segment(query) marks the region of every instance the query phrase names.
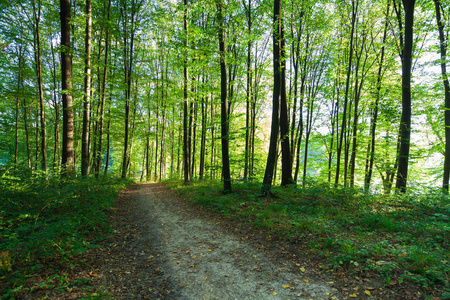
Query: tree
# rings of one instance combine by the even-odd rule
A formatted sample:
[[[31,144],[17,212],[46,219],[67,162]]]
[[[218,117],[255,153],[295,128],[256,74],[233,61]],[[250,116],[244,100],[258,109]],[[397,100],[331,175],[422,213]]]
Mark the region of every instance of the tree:
[[[218,34],[220,58],[221,82],[221,136],[222,156],[222,160],[223,190],[224,193],[230,193],[232,192],[229,156],[229,123],[228,108],[227,95],[228,91],[227,86],[227,78],[225,44],[224,26],[223,7],[222,0],[217,0],[216,4],[217,6]]]
[[[132,78],[134,62],[133,60],[134,56],[134,43],[136,31],[136,15],[140,7],[141,3],[137,3],[136,0],[131,1],[131,7],[129,7],[127,1],[122,1],[120,8],[122,22],[124,59],[124,73],[125,95],[125,111],[124,144],[124,148],[122,160],[122,178],[126,178],[127,174],[130,156],[129,150],[130,118],[130,104],[132,88]]]
[[[46,131],[45,104],[43,86],[42,61],[41,46],[40,27],[40,23],[42,6],[40,1],[38,0],[37,7],[36,6],[36,1],[34,0],[32,1],[33,11],[33,29],[34,41],[35,61],[39,101],[40,132],[41,144],[42,165],[42,169],[44,172],[47,171],[47,152]]]
[[[89,171],[90,154],[89,145],[90,111],[91,77],[91,63],[90,59],[91,51],[91,41],[92,19],[92,9],[91,0],[86,0],[86,17],[85,40],[85,67],[84,90],[84,105],[83,118],[82,141],[82,165],[81,172],[83,176],[89,176]]]
[[[62,153],[62,165],[64,169],[63,175],[71,178],[74,174],[74,158],[73,139],[74,135],[72,97],[71,91],[72,87],[72,71],[71,44],[70,40],[71,34],[70,22],[71,18],[71,4],[70,0],[60,0],[61,39],[61,44],[62,50],[61,54],[62,86],[62,96],[63,118],[63,130]]]
[[[289,115],[287,103],[286,88],[286,55],[284,31],[284,27],[282,15],[281,0],[279,6],[279,12],[278,23],[279,33],[278,40],[280,53],[278,58],[281,70],[279,70],[280,82],[280,94],[279,98],[280,104],[280,121],[279,119],[280,126],[282,161],[282,176],[281,185],[286,186],[293,183],[292,174],[292,163],[289,136],[289,124],[288,115]],[[276,72],[273,76],[277,76]]]
[[[282,62],[281,49],[282,45],[281,40],[282,35],[281,0],[274,0],[273,19],[273,70],[274,78],[272,102],[272,113],[270,137],[269,148],[267,159],[265,172],[262,187],[262,194],[267,196],[271,194],[272,180],[276,162],[278,137],[279,131],[279,117],[280,101],[282,85]]]
[[[405,15],[404,36],[404,40],[403,49],[401,53],[402,67],[402,110],[400,124],[400,129],[399,138],[400,142],[399,159],[396,182],[396,188],[402,192],[406,192],[410,146],[411,126],[411,74],[412,62],[413,40],[414,9],[415,5],[415,0],[402,0]],[[398,21],[401,22],[401,18],[398,16]],[[397,15],[399,16],[398,10],[397,11]]]
[[[444,90],[445,122],[445,144],[444,165],[443,182],[442,186],[445,193],[448,193],[449,188],[450,166],[450,88],[446,66],[447,52],[447,43],[446,38],[444,32],[444,22],[441,16],[441,10],[444,14],[444,10],[439,0],[434,0],[436,16],[436,20],[438,28],[440,48],[441,66],[442,82],[443,80]]]
[[[352,68],[351,68],[353,56],[354,51],[353,53],[354,34],[356,26],[356,19],[358,12],[359,4],[359,0],[352,0],[351,15],[352,15],[351,24],[350,42],[349,51],[347,72],[343,110],[342,122],[340,134],[338,141],[336,170],[335,185],[336,187],[339,183],[340,167],[342,150],[342,146],[344,139],[344,135],[347,130],[347,109],[348,105],[349,93],[351,74]],[[346,186],[346,177],[344,183]]]
[[[190,172],[189,157],[188,138],[188,75],[188,39],[189,35],[188,28],[188,0],[184,0],[184,14],[183,19],[184,41],[184,49],[183,56],[184,54],[183,77],[183,139],[183,165],[184,183],[187,184],[190,180]]]

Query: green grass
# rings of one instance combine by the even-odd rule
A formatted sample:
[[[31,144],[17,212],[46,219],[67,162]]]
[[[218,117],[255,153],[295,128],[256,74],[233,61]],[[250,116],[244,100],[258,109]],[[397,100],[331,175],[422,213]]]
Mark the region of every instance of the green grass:
[[[273,188],[277,198],[260,198],[260,184],[238,182],[234,183],[234,193],[227,195],[221,193],[222,188],[220,182],[198,182],[185,186],[171,182],[171,187],[178,193],[186,196],[190,201],[220,213],[226,217],[248,224],[253,228],[267,230],[268,234],[276,235],[293,243],[308,243],[310,253],[314,255],[318,254],[327,261],[330,269],[360,274],[367,273],[376,273],[388,284],[394,282],[412,282],[423,288],[431,287],[446,298],[450,296],[450,263],[449,241],[450,235],[450,199],[441,194],[389,196],[374,195],[368,196],[355,189],[339,187],[335,188],[325,184],[313,184],[303,187]]]
[[[68,279],[68,275],[60,270],[71,270],[84,263],[78,259],[80,254],[96,247],[98,242],[107,236],[111,228],[107,220],[107,212],[112,206],[119,191],[125,187],[128,182],[116,179],[108,178],[100,180],[90,179],[76,179],[62,182],[57,176],[34,176],[27,178],[4,176],[0,180],[0,282],[2,299],[11,299],[22,293],[28,293],[33,292],[27,283],[28,278],[37,277],[44,278],[35,289],[40,289],[68,291],[75,286],[82,286],[88,284],[84,279]]]

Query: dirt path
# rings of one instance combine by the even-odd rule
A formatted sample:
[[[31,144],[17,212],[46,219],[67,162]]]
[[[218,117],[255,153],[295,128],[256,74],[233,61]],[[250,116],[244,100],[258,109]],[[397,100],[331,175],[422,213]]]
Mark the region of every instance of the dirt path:
[[[132,186],[121,195],[115,217],[119,231],[115,232],[116,240],[102,253],[108,257],[97,275],[100,288],[117,299],[240,299],[342,299],[338,292],[322,280],[309,277],[300,270],[301,266],[292,266],[272,254],[262,250],[255,244],[223,227],[219,219],[209,217],[204,213],[199,213],[199,208],[188,205],[182,202],[161,184],[142,184]]]

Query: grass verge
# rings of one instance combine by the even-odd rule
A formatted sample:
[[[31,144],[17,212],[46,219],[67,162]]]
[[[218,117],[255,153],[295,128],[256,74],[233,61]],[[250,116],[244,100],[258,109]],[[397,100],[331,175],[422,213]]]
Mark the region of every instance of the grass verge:
[[[327,185],[314,183],[302,187],[274,188],[275,198],[260,198],[260,184],[238,182],[233,185],[234,193],[224,196],[220,182],[197,182],[186,186],[170,181],[169,186],[195,203],[231,219],[247,224],[252,228],[265,230],[271,235],[275,235],[290,242],[305,245],[312,256],[318,255],[327,261],[329,271],[362,275],[375,274],[381,278],[386,286],[393,287],[412,284],[444,299],[450,299],[450,263],[449,241],[450,233],[450,199],[439,194],[382,196],[378,195],[364,195],[359,190],[346,188],[335,188]]]
[[[73,270],[84,267],[88,263],[81,258],[85,252],[97,247],[97,243],[109,235],[111,227],[107,220],[107,212],[112,206],[119,191],[126,187],[129,182],[112,178],[107,178],[99,180],[91,179],[76,179],[62,182],[59,177],[37,176],[26,178],[3,176],[0,180],[0,290],[3,299],[13,299],[25,294],[29,295],[38,294],[43,297],[48,295],[86,289],[89,284],[89,278],[81,278],[73,277]],[[86,291],[87,299],[96,298]]]

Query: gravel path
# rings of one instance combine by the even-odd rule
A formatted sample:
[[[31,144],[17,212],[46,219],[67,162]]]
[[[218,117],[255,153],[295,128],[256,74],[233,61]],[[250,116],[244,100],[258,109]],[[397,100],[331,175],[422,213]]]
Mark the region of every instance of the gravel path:
[[[300,271],[300,266],[293,265],[260,249],[253,243],[241,236],[224,229],[219,219],[209,217],[196,207],[182,203],[172,192],[167,190],[163,184],[151,184],[133,185],[123,193],[118,207],[117,220],[120,230],[116,235],[124,237],[115,242],[108,251],[109,263],[101,269],[102,286],[117,299],[222,299],[342,299],[338,292],[319,279],[310,278]],[[125,248],[129,254],[123,257]]]

